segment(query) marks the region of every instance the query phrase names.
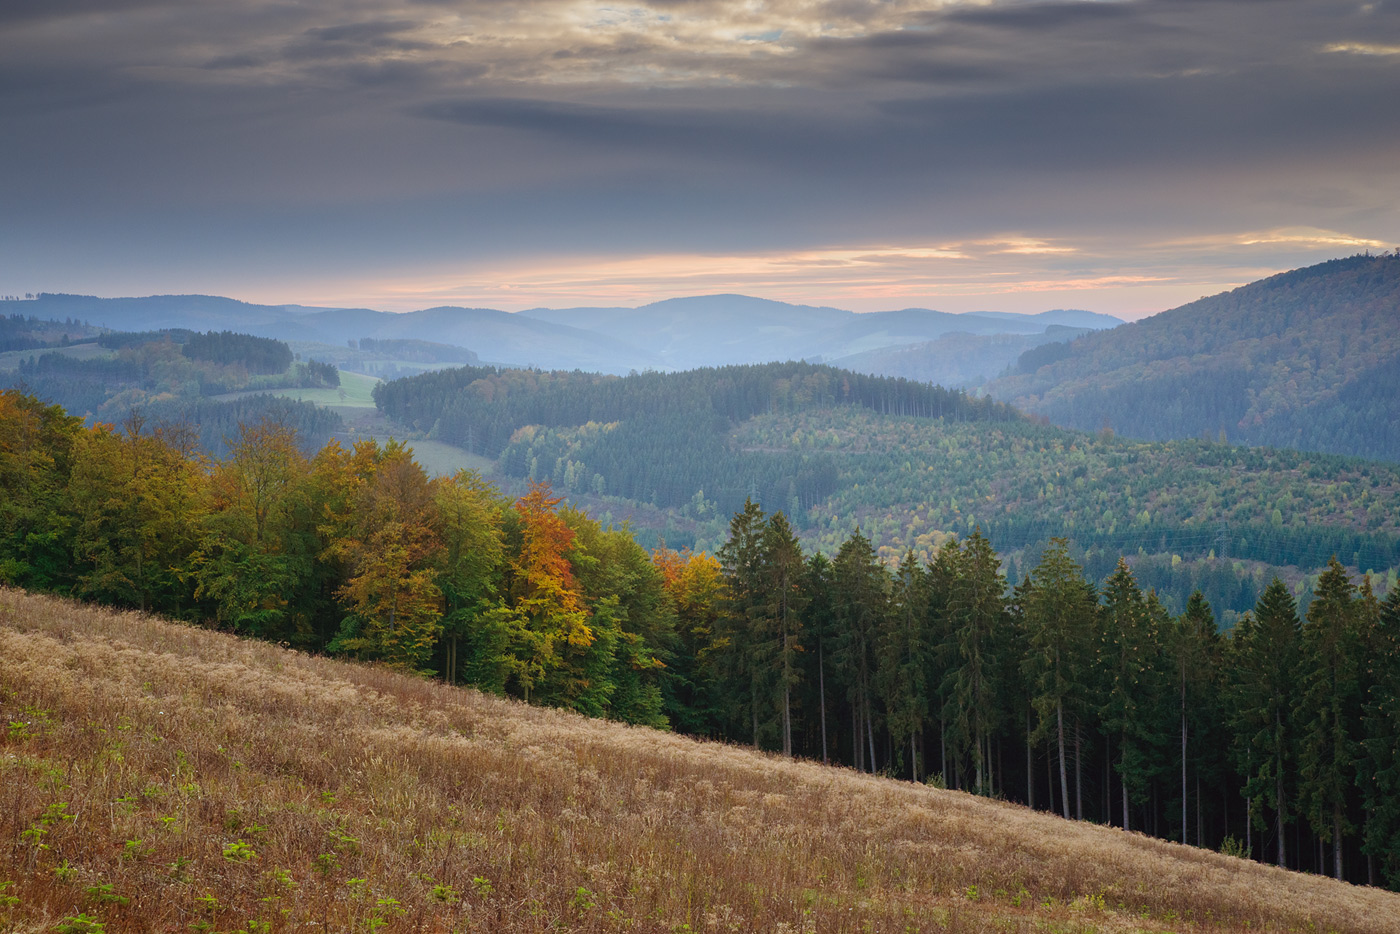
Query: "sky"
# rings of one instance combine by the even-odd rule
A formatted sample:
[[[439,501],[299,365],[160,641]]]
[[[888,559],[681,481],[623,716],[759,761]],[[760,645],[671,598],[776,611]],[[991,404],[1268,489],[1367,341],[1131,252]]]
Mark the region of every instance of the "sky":
[[[1136,318],[1291,267],[1400,244],[1400,0],[1121,0],[938,2],[895,0],[518,0],[4,0],[0,15],[0,293],[69,292],[110,296],[199,292],[256,301],[407,310],[446,304],[501,308],[634,305],[675,296],[727,292],[868,311],[913,307],[1031,312],[1071,306]]]

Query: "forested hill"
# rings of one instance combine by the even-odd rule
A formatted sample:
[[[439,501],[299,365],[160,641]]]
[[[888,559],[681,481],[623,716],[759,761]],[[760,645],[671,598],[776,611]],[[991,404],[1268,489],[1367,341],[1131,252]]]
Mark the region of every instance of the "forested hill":
[[[989,385],[991,395],[1065,426],[1093,430],[1109,427],[1122,434],[1155,440],[1225,435],[1230,441],[1400,460],[1400,436],[1391,429],[1400,415],[1400,255],[1355,256],[1281,274],[1108,331],[1086,335],[1060,350],[1058,344],[1028,352],[1016,372]]]
[[[1341,457],[1190,441],[1156,443],[1035,424],[1006,406],[914,382],[868,377],[810,364],[776,364],[623,376],[467,367],[380,384],[377,405],[403,428],[495,459],[502,475],[543,481],[596,513],[630,515],[645,540],[714,551],[723,541],[726,520],[749,499],[788,515],[805,544],[830,552],[859,527],[889,562],[910,550],[926,561],[945,539],[982,529],[1013,570],[1035,560],[1051,536],[1069,536],[1095,581],[1111,572],[1119,554],[1133,555],[1136,569],[1175,611],[1199,587],[1228,623],[1251,605],[1276,570],[1306,603],[1316,574],[1333,553],[1360,572],[1376,571],[1381,590],[1395,586],[1391,571],[1400,566],[1400,472],[1392,465]]]
[[[829,455],[798,450],[775,452],[737,450],[726,440],[730,429],[757,415],[849,406],[884,414],[956,421],[1020,421],[1023,417],[1007,406],[960,392],[901,379],[866,376],[820,365],[785,363],[700,369],[672,374],[650,372],[620,377],[583,373],[469,367],[433,372],[376,386],[375,399],[381,410],[397,421],[440,440],[492,458],[506,455],[508,473],[542,479],[549,476],[562,488],[612,494],[664,506],[682,506],[698,495],[726,515],[739,509],[750,496],[771,498],[774,490],[793,508],[809,507],[834,492],[837,470]],[[594,442],[587,452],[569,454],[563,438],[542,438],[538,450],[529,443],[541,430],[582,427]]]

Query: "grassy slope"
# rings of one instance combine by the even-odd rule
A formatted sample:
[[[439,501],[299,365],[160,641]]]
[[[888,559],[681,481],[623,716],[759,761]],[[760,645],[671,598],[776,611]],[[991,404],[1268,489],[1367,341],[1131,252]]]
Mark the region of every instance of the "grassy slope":
[[[263,393],[314,403],[321,406],[335,408],[374,409],[375,404],[372,395],[373,387],[381,380],[367,375],[342,371],[340,375],[341,385],[337,388],[321,388],[317,389],[297,388],[262,390],[251,390],[211,396],[214,401],[229,401],[246,396]]]
[[[319,929],[409,931],[685,931],[1400,931],[1400,898],[972,797],[526,706],[362,666],[315,658],[202,630],[0,590],[0,715],[10,726],[0,752],[0,880],[17,903],[0,909],[0,930],[40,931],[84,910],[114,931]]]
[[[58,353],[81,360],[87,360],[113,355],[113,352],[104,348],[93,341],[86,343],[71,344],[65,347],[50,347],[0,353],[0,372],[10,372],[18,369],[21,361],[41,356],[48,353]]]

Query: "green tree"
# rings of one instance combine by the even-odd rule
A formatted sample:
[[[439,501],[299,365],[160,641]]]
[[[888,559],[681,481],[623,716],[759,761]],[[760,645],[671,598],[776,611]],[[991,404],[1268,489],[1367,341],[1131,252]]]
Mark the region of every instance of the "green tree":
[[[1183,613],[1173,621],[1169,641],[1175,671],[1180,747],[1181,817],[1183,843],[1188,842],[1189,812],[1188,764],[1194,763],[1197,789],[1196,801],[1199,816],[1201,773],[1208,768],[1209,754],[1214,747],[1219,713],[1219,681],[1221,670],[1221,643],[1213,612],[1198,589],[1192,594]],[[1197,845],[1204,846],[1203,831],[1197,818]]]
[[[1102,729],[1117,741],[1118,758],[1114,766],[1119,776],[1123,830],[1130,830],[1131,803],[1144,803],[1156,770],[1154,748],[1160,741],[1157,726],[1160,648],[1158,634],[1160,604],[1146,600],[1125,561],[1120,558],[1117,567],[1103,587],[1101,667],[1107,677],[1104,703],[1100,711]]]
[[[46,590],[71,586],[72,511],[68,493],[77,445],[84,432],[81,419],[67,415],[59,406],[46,405],[30,395],[11,390],[0,390],[0,583]]]
[[[889,572],[876,555],[869,540],[857,529],[841,546],[832,565],[835,595],[834,615],[837,633],[834,662],[839,666],[846,684],[853,717],[853,765],[860,770],[866,768],[868,751],[868,771],[876,771],[875,728],[875,678],[878,667],[877,651],[879,633],[888,610]]]
[[[908,743],[910,779],[919,781],[918,742],[931,701],[927,678],[934,647],[931,643],[928,623],[929,601],[927,577],[914,553],[908,550],[893,575],[889,605],[879,637],[877,683],[886,712],[887,726],[892,736],[900,740],[901,749],[906,738]]]
[[[1353,829],[1347,817],[1349,793],[1354,784],[1361,702],[1360,643],[1356,589],[1343,565],[1334,557],[1320,577],[1302,629],[1300,678],[1302,691],[1298,707],[1300,748],[1299,759],[1301,805],[1312,827],[1321,839],[1332,844],[1333,875],[1343,879],[1343,835]]]
[[[1293,705],[1302,631],[1295,602],[1284,583],[1275,576],[1260,597],[1253,612],[1242,617],[1233,630],[1228,649],[1229,688],[1238,767],[1246,782],[1241,793],[1246,798],[1251,825],[1264,829],[1262,811],[1266,801],[1275,816],[1276,862],[1281,867],[1287,867],[1287,827],[1292,809],[1290,798],[1297,743]]]
[[[949,719],[954,743],[971,754],[975,793],[992,794],[991,755],[992,736],[999,725],[1001,713],[1000,655],[1009,625],[1005,597],[1006,583],[1000,573],[998,557],[978,530],[969,537],[956,555],[957,574],[947,603],[951,662],[945,677],[945,692],[952,709]]]
[[[1366,820],[1364,828],[1363,852],[1379,862],[1381,875],[1392,890],[1400,890],[1400,747],[1395,740],[1400,734],[1400,589],[1392,589],[1379,607],[1371,634],[1368,656],[1371,660],[1369,689],[1363,712],[1360,771],[1363,777],[1361,784]]]
[[[442,546],[436,557],[436,582],[445,603],[441,622],[445,641],[444,674],[449,685],[456,682],[459,672],[459,641],[467,641],[470,668],[479,669],[482,652],[500,651],[485,629],[482,617],[499,596],[505,559],[503,521],[504,508],[495,491],[476,472],[463,470],[451,478],[440,478],[432,483],[434,530]]]
[[[798,663],[798,654],[804,650],[801,642],[802,614],[808,600],[803,588],[805,561],[801,548],[784,513],[778,511],[770,517],[763,532],[764,572],[756,636],[761,653],[768,656],[767,663],[772,670],[780,705],[781,752],[790,757],[793,752],[792,729],[792,695],[800,680],[801,669]]]
[[[760,719],[768,671],[760,661],[754,622],[762,611],[764,599],[765,552],[763,539],[768,519],[758,505],[749,499],[731,519],[728,538],[718,555],[724,576],[725,588],[719,633],[715,644],[717,672],[723,685],[722,695],[729,699],[731,722],[737,724],[747,718],[754,746],[761,746]]]
[[[1032,704],[1037,715],[1035,734],[1038,741],[1053,733],[1057,744],[1062,814],[1068,820],[1070,813],[1066,760],[1066,709],[1074,710],[1087,692],[1083,681],[1097,607],[1093,589],[1083,577],[1081,567],[1070,558],[1066,539],[1054,538],[1031,575],[1032,586],[1024,601],[1024,617],[1028,653],[1021,667],[1030,687]]]
[[[830,762],[828,714],[827,665],[828,653],[836,632],[834,570],[830,560],[820,552],[816,552],[807,560],[803,589],[809,599],[803,613],[803,627],[811,644],[815,645],[815,658],[807,657],[816,664],[816,678],[808,680],[815,685],[817,693],[818,723],[823,764]]]
[[[319,545],[315,535],[309,484],[312,467],[298,446],[295,430],[266,420],[243,426],[227,457],[213,467],[209,510],[204,518],[197,552],[193,556],[196,598],[213,601],[215,617],[222,625],[263,638],[308,644],[314,641],[306,614],[301,611]]]

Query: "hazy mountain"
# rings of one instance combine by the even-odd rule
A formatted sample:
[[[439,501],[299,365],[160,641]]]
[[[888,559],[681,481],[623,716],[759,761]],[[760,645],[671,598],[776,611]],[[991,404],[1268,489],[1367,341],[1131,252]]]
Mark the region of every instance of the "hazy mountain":
[[[363,338],[414,339],[450,344],[470,349],[485,361],[552,368],[615,371],[661,365],[653,355],[600,334],[491,309],[441,307],[400,314],[361,308],[319,308],[291,305],[258,305],[220,297],[195,295],[105,299],[86,296],[44,294],[34,301],[0,302],[0,311],[46,318],[76,318],[115,330],[142,331],[163,328],[188,328],[194,330],[230,330],[284,340],[345,346],[347,341]]]
[[[1095,430],[1108,426],[1121,433],[1154,440],[1221,434],[1240,443],[1274,445],[1400,460],[1400,437],[1394,430],[1400,406],[1400,255],[1354,256],[1270,277],[1112,330],[1086,335],[1057,353],[1046,347],[1023,356],[1018,372],[989,384],[990,394],[1066,426]]]
[[[859,372],[941,383],[950,386],[973,386],[1001,374],[1018,361],[1026,351],[1052,343],[1063,343],[1088,333],[1086,328],[1052,325],[1041,332],[1031,335],[998,333],[988,334],[951,333],[934,340],[913,344],[894,345],[827,360],[830,364]]]
[[[1048,328],[1065,325],[1082,328],[1104,328],[1123,323],[1120,318],[1083,311],[1050,311],[1032,315],[981,312],[956,314],[919,308],[861,314],[829,307],[796,305],[738,295],[714,295],[668,300],[634,308],[533,309],[520,314],[546,321],[583,328],[654,351],[670,369],[795,359],[831,361],[903,345],[920,344],[955,333],[978,335],[1045,335]],[[929,370],[932,382],[966,382],[962,375]],[[1014,353],[993,370],[978,375],[994,375],[1015,358]],[[1045,341],[1021,343],[1021,350]]]
[[[469,349],[484,361],[511,365],[624,373],[634,369],[681,370],[695,367],[801,359],[830,360],[936,340],[951,334],[1029,336],[1027,346],[1061,338],[1049,330],[1060,326],[1109,327],[1122,322],[1111,316],[1064,310],[1028,315],[1005,313],[954,314],[918,308],[864,314],[828,307],[797,305],[739,295],[712,295],[672,299],[634,308],[617,307],[538,309],[514,314],[491,309],[440,307],[406,313],[391,313],[362,308],[320,308],[291,305],[258,305],[220,297],[196,295],[106,299],[83,296],[44,294],[34,301],[0,302],[0,310],[59,319],[72,317],[124,332],[183,327],[197,331],[226,329],[284,340],[343,347],[360,338],[430,341]],[[922,378],[945,383],[967,382],[966,366],[944,371],[928,365]],[[976,379],[996,374],[1007,365],[1004,360],[993,369],[978,372]]]

